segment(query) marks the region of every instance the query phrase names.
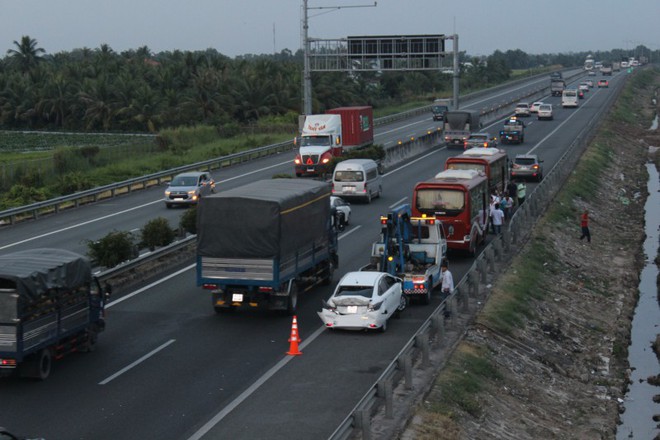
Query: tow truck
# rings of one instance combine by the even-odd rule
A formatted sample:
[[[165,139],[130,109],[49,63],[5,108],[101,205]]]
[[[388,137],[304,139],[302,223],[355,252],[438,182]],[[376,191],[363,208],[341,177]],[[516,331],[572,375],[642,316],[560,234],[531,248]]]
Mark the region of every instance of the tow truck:
[[[407,298],[419,298],[423,304],[430,304],[432,290],[441,283],[441,264],[446,257],[447,243],[442,223],[433,217],[412,217],[410,205],[404,204],[394,208],[385,216],[380,216],[381,230],[380,239],[372,245],[372,250],[370,263],[361,269],[386,272],[403,279],[403,291]]]
[[[514,143],[519,144],[524,142],[524,134],[525,126],[524,122],[517,118],[516,116],[512,116],[505,121],[503,129],[500,132],[500,143],[505,144]]]

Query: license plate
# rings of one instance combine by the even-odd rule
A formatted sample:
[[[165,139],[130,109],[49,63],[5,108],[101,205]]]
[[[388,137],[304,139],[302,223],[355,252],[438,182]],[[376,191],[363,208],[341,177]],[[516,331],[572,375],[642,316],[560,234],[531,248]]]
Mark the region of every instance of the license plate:
[[[243,302],[243,299],[244,295],[242,294],[235,293],[233,294],[232,295],[232,302]]]
[[[356,314],[357,312],[357,306],[347,306],[347,313],[352,314]]]
[[[343,189],[344,192],[347,193],[354,193],[355,191],[355,186],[344,186]]]

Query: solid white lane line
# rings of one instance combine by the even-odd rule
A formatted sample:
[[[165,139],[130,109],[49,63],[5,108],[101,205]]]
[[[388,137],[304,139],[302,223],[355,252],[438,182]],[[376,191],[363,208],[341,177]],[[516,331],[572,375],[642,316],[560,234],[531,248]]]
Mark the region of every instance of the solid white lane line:
[[[226,406],[189,438],[187,440],[199,440],[238,406],[248,398],[255,392],[269,379],[274,375],[294,358],[293,356],[288,356],[283,358],[250,386],[235,399]],[[301,351],[326,330],[323,326],[318,329],[308,338],[304,340],[299,347]]]
[[[104,385],[108,383],[114,379],[147,359],[151,357],[176,341],[172,339],[157,348],[148,353],[129,365],[120,370],[116,373],[110,376],[99,383],[99,385]]]

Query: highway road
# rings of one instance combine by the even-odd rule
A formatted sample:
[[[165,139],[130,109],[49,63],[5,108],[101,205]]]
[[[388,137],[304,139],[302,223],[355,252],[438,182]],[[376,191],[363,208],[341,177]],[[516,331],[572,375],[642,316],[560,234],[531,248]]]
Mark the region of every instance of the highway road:
[[[208,439],[241,438],[296,439],[327,438],[344,418],[441,300],[435,296],[431,306],[412,305],[382,334],[325,331],[317,315],[321,299],[330,296],[332,286],[320,287],[299,298],[298,320],[302,341],[303,356],[286,357],[291,320],[262,311],[244,311],[218,316],[212,310],[209,294],[196,287],[193,266],[188,266],[136,291],[119,294],[108,309],[108,327],[94,353],[70,356],[55,364],[51,377],[46,382],[33,382],[12,378],[0,380],[0,425],[21,434],[56,439]],[[164,216],[175,224],[182,212],[165,208],[161,198],[162,188],[155,188],[0,230],[0,253],[32,247],[62,247],[84,253],[84,239],[97,239],[113,229],[128,230],[141,227],[149,218]],[[446,158],[459,153],[439,146],[388,171],[384,178],[383,197],[369,205],[354,203],[351,225],[340,236],[340,267],[335,277],[368,263],[370,244],[377,238],[380,227],[377,216],[410,199],[414,183],[430,178],[443,168]],[[555,105],[554,121],[529,120],[524,144],[504,146],[510,155],[532,151],[542,156],[547,173],[593,114],[623,82],[624,73],[610,78],[610,89],[592,89],[578,109],[561,109],[558,97],[542,99]],[[291,172],[293,152],[222,170],[216,177],[224,188],[284,172]],[[436,127],[429,115],[383,127],[377,132],[377,142],[386,143]],[[451,268],[457,282],[473,260],[461,255],[450,255]],[[463,106],[478,108],[506,98],[499,94]],[[500,122],[486,129],[499,132]],[[527,185],[530,193],[535,184]]]

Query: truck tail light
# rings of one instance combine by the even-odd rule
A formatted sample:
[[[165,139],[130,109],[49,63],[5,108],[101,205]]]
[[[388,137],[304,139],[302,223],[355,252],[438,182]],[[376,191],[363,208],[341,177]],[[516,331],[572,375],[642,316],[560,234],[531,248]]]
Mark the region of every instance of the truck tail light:
[[[203,284],[202,288],[208,290],[215,290],[219,287],[215,284]]]
[[[295,159],[294,160],[294,164],[297,165],[301,165],[302,163],[302,161],[300,155],[296,155]]]
[[[269,293],[273,291],[273,289],[272,287],[264,286],[260,286],[258,289],[259,292],[262,292]]]

